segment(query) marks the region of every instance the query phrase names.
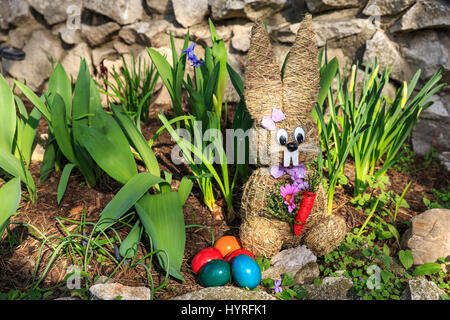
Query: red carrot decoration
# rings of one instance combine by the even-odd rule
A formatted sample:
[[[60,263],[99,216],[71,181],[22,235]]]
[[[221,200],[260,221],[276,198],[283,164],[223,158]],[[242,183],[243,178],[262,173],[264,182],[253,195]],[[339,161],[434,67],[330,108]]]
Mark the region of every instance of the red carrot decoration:
[[[316,193],[311,192],[307,191],[303,191],[302,196],[303,198],[301,202],[300,207],[296,216],[294,226],[294,231],[295,235],[299,236],[301,233],[304,227],[308,217],[312,210],[316,196]]]

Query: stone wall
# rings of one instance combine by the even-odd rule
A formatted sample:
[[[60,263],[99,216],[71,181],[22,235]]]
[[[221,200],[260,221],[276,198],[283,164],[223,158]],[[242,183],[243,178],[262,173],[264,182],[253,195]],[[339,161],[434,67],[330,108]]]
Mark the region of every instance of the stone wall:
[[[249,44],[250,29],[254,21],[264,19],[267,23],[277,59],[281,63],[294,40],[299,23],[306,12],[312,12],[317,36],[317,46],[322,47],[327,43],[329,57],[337,56],[341,64],[359,62],[359,73],[376,56],[381,67],[392,66],[392,83],[387,93],[392,96],[403,80],[409,81],[418,68],[422,69],[419,85],[423,85],[440,66],[444,68],[444,81],[450,84],[450,1],[446,0],[50,0],[2,0],[0,4],[0,46],[5,44],[24,49],[27,54],[26,60],[21,62],[3,61],[3,68],[8,77],[26,81],[31,88],[37,91],[45,89],[47,80],[52,70],[52,61],[61,61],[71,77],[76,77],[80,56],[85,57],[92,68],[98,68],[102,60],[108,68],[121,66],[120,54],[131,52],[147,58],[145,48],[152,47],[171,58],[169,36],[170,31],[175,37],[175,44],[180,51],[188,27],[191,40],[197,42],[196,51],[202,58],[205,45],[210,45],[208,19],[212,19],[220,36],[226,41],[230,63],[243,76]],[[421,115],[421,120],[413,134],[413,145],[416,152],[425,155],[433,145],[440,153],[442,158],[450,169],[450,88],[446,88],[431,98],[436,103]],[[162,104],[171,102],[163,88],[155,101]],[[229,92],[231,102],[238,98],[230,85]]]

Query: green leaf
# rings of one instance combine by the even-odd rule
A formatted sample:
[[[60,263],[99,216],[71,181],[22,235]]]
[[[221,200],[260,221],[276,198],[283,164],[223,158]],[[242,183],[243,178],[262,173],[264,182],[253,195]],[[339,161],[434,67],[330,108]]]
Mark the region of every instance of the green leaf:
[[[40,174],[40,182],[44,184],[45,181],[50,175],[54,167],[56,156],[57,147],[57,143],[54,139],[54,141],[48,143],[46,148],[45,151],[43,161],[41,165]],[[49,141],[51,137],[49,133]]]
[[[193,186],[193,184],[192,180],[186,177],[183,177],[180,183],[178,191],[180,198],[181,204],[184,205],[190,194]]]
[[[410,250],[400,250],[398,253],[398,255],[399,259],[403,266],[406,270],[410,269],[413,265],[413,256]]]
[[[0,148],[0,168],[7,172],[15,177],[19,177],[21,181],[27,184],[34,194],[36,188],[32,177],[30,173],[24,166],[19,159],[15,157],[10,153]]]
[[[121,256],[124,257],[131,258],[135,256],[137,252],[139,242],[140,242],[141,237],[143,229],[142,226],[138,220],[133,227],[125,239],[121,243],[119,251]]]
[[[29,166],[29,164],[31,159],[33,146],[36,135],[37,130],[41,117],[41,113],[35,106],[31,112],[26,122],[23,130],[21,146],[21,151],[24,159]]]
[[[390,254],[390,250],[389,247],[385,244],[384,243],[383,250],[383,254],[387,256],[391,255]]]
[[[138,152],[142,159],[148,171],[152,174],[156,176],[160,176],[160,170],[158,162],[151,148],[143,136],[139,131],[134,123],[131,119],[125,112],[114,105],[111,105],[115,118],[120,126],[127,137],[132,147]]]
[[[14,178],[8,182],[0,188],[0,204],[1,202],[0,211],[0,239],[4,231],[7,223],[10,217],[15,213],[19,206],[21,195],[20,178]]]
[[[324,68],[320,73],[320,88],[318,96],[318,105],[321,106],[327,96],[328,92],[333,80],[338,72],[339,64],[337,59],[333,58]]]
[[[306,298],[306,291],[303,286],[299,285],[294,285],[292,289],[296,294],[295,293],[295,297],[301,300],[305,298]]]
[[[110,226],[133,206],[151,187],[159,183],[163,183],[165,181],[159,177],[144,172],[138,174],[129,180],[130,181],[124,185],[104,209],[100,215],[98,226],[99,230],[104,230]]]
[[[439,273],[441,270],[441,265],[437,263],[426,263],[424,264],[419,266],[414,270],[412,275],[415,276],[431,275],[434,274]]]
[[[45,104],[33,91],[23,84],[19,82],[16,79],[15,83],[16,85],[24,94],[31,102],[35,107],[39,109],[39,110],[49,123],[51,123],[51,118],[50,113]]]
[[[291,273],[284,273],[282,281],[281,286],[292,286],[294,283],[294,275]]]
[[[57,194],[57,201],[59,205],[65,193],[69,177],[73,168],[75,167],[75,164],[69,163],[64,168],[58,185]]]
[[[180,272],[182,261],[183,261],[186,239],[184,218],[179,195],[175,192],[154,195],[146,194],[136,205],[137,212],[145,229],[151,240],[155,250],[161,250],[167,253],[168,257],[160,251],[157,255],[159,263],[164,270],[168,271],[170,275],[179,280],[185,281]]]
[[[387,270],[382,270],[380,274],[381,274],[382,281],[386,283],[390,281],[390,279],[394,279],[395,278],[394,274]]]
[[[64,155],[71,163],[76,164],[78,163],[77,159],[74,152],[72,144],[73,143],[71,135],[69,128],[67,124],[66,115],[66,109],[63,98],[58,94],[56,93],[53,98],[50,106],[50,110],[52,119],[52,124],[53,132],[57,142],[60,149]]]
[[[0,130],[0,148],[9,152],[13,151],[12,149],[14,137],[16,129],[16,109],[15,105],[14,96],[8,84],[0,73],[0,117],[1,121]]]
[[[127,183],[130,179],[138,173],[132,152],[128,142],[120,127],[112,117],[108,115],[103,111],[97,111],[95,118],[96,127],[79,126],[79,136],[84,146],[97,164],[110,176],[114,179],[123,184]],[[99,125],[100,121],[104,122],[102,126]]]
[[[64,102],[65,109],[65,113],[69,118],[72,113],[72,87],[71,82],[68,76],[61,63],[58,62],[49,80],[48,85],[49,89],[48,90],[51,95],[59,94],[62,98]]]

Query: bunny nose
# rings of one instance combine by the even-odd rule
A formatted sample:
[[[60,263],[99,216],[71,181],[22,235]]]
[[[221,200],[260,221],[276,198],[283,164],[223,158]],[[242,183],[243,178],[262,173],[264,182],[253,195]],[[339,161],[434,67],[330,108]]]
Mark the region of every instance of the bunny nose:
[[[286,146],[288,150],[288,151],[293,152],[297,150],[298,148],[298,144],[296,143],[288,143]]]

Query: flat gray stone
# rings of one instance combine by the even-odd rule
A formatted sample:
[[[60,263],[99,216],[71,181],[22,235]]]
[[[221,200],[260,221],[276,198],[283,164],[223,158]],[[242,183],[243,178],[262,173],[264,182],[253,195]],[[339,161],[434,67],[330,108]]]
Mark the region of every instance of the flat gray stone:
[[[409,31],[427,28],[450,29],[450,3],[446,0],[418,0],[402,17],[397,23],[390,28],[390,32]]]
[[[429,262],[434,262],[440,258],[446,257],[450,255],[450,209],[430,209],[412,218],[410,231],[406,233],[402,242],[412,253],[414,258],[414,265],[420,265]]]
[[[384,16],[388,15],[394,15],[399,13],[405,10],[415,3],[417,1],[415,0],[369,0],[366,6],[363,11],[363,14],[367,16],[376,15]]]
[[[315,278],[319,277],[320,273],[318,264],[315,262],[311,261],[306,264],[299,270],[297,272],[294,277],[294,285],[299,284],[312,284]]]
[[[205,18],[208,13],[208,0],[172,0],[172,4],[177,22],[186,28],[203,22]]]
[[[149,288],[143,287],[131,287],[122,285],[118,283],[106,283],[104,284],[100,283],[96,284],[89,288],[90,293],[92,294],[95,300],[114,300],[120,296],[122,300],[150,300],[151,292]]]
[[[82,25],[81,32],[83,37],[90,47],[95,47],[103,44],[107,42],[111,39],[112,35],[120,30],[120,25],[114,22],[109,22],[98,26],[94,26]]]
[[[407,286],[401,297],[402,300],[441,300],[445,292],[438,287],[434,282],[423,279],[413,279],[409,281]]]
[[[349,297],[349,290],[352,288],[353,284],[352,280],[344,276],[338,277],[328,277],[324,278],[322,283],[320,286],[310,285],[305,285],[306,297],[310,300],[351,300],[351,297]]]
[[[43,15],[46,21],[49,25],[53,25],[62,22],[66,22],[69,16],[67,12],[71,12],[70,8],[71,9],[75,7],[79,8],[77,12],[81,12],[82,4],[83,0],[73,0],[69,1],[65,0],[28,0],[28,3],[38,12]]]
[[[246,290],[239,288],[231,286],[224,286],[222,287],[210,287],[202,289],[185,294],[181,295],[171,299],[172,300],[276,300],[276,298],[269,294],[263,291],[254,291]]]
[[[122,25],[131,24],[136,22],[142,18],[144,11],[142,4],[142,0],[115,0],[112,6],[111,1],[87,0],[83,0],[83,7],[90,10],[108,17]]]
[[[302,245],[297,247],[283,250],[281,251],[271,259],[271,265],[269,269],[262,272],[262,279],[272,279],[277,280],[281,279],[284,273],[291,273],[294,275],[305,265],[310,262],[315,262],[317,259],[315,255],[304,245]]]
[[[392,71],[390,75],[391,78],[398,81],[410,81],[412,78],[415,72],[406,59],[402,55],[398,44],[393,41],[382,31],[378,30],[371,39],[366,42],[366,49],[363,58],[363,65],[372,65],[373,59],[377,58],[380,70],[387,67],[392,67]]]
[[[345,8],[358,7],[361,1],[357,0],[305,0],[307,6],[310,12],[315,13],[327,10],[336,9],[341,9]]]
[[[288,0],[210,0],[212,20],[222,20],[234,18],[246,18],[253,21],[268,17],[277,12],[282,10],[284,6],[288,3]]]

